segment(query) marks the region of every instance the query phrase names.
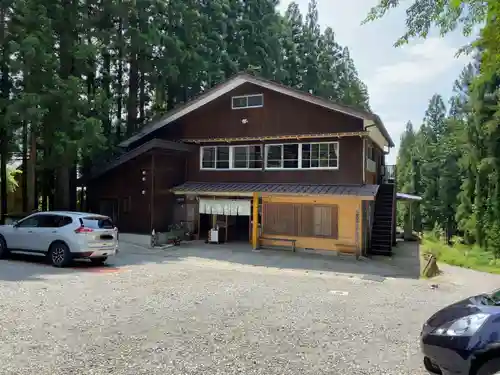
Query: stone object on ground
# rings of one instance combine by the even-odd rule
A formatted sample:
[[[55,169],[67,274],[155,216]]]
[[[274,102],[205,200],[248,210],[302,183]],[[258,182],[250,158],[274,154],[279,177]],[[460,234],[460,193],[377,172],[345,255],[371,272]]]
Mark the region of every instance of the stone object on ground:
[[[426,278],[430,278],[436,276],[440,274],[440,271],[437,264],[437,260],[435,256],[431,254],[424,254],[423,259],[421,272],[421,276]]]

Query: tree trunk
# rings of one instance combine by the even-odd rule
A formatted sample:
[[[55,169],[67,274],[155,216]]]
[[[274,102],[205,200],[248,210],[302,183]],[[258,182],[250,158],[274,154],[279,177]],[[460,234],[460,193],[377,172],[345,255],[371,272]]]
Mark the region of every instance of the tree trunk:
[[[129,82],[128,87],[129,89],[127,105],[127,122],[126,133],[127,137],[132,136],[136,130],[137,126],[137,100],[139,84],[139,69],[138,65],[137,42],[135,37],[133,37],[131,43],[131,51],[129,59],[130,68],[129,75]],[[135,25],[137,28],[137,21],[132,21],[132,27]]]
[[[7,9],[3,5],[0,9],[0,46],[2,50],[0,73],[0,95],[3,100],[1,112],[2,120],[0,124],[0,186],[1,212],[0,223],[4,225],[8,209],[8,203],[7,205],[8,195],[7,183],[8,179],[7,166],[9,156],[8,153],[8,146],[9,138],[8,125],[5,120],[7,109],[7,103],[10,93],[9,67],[8,64],[9,55],[8,44],[6,36],[6,31],[7,27],[6,23],[7,15]]]
[[[147,98],[146,95],[146,73],[142,72],[141,72],[140,76],[139,101],[139,117],[140,121],[142,124],[146,122],[145,107]]]
[[[30,134],[30,147],[28,155],[27,167],[26,172],[26,177],[28,182],[27,184],[28,206],[28,212],[33,210],[38,209],[38,195],[36,185],[36,172],[37,150],[37,140],[35,131],[32,127]]]
[[[54,206],[56,210],[70,210],[70,195],[69,182],[70,176],[69,169],[64,163],[60,163],[63,164],[56,169],[56,193],[54,199]]]
[[[60,24],[58,32],[59,36],[59,57],[60,65],[59,74],[62,81],[69,81],[71,76],[75,74],[74,56],[72,54],[72,44],[77,42],[77,38],[75,34],[76,19],[77,15],[76,4],[76,0],[67,0],[63,2],[63,8],[66,20],[65,22]],[[71,163],[71,156],[65,149],[61,155],[56,155],[60,158],[56,172],[56,177],[54,205],[57,209],[66,210],[70,208],[70,191],[69,170]],[[68,109],[60,107],[63,105],[71,105],[74,103],[60,103],[59,106],[60,115],[59,122],[67,127],[71,120]]]
[[[108,103],[112,96],[110,86],[111,84],[111,56],[106,50],[103,54],[103,75],[102,82],[105,95]],[[111,135],[112,129],[111,118],[109,108],[109,104],[103,116],[103,132],[105,136],[109,146],[111,146]]]
[[[115,131],[116,137],[116,142],[119,143],[122,137],[122,123],[123,101],[123,80],[124,70],[123,66],[124,50],[123,25],[123,19],[124,18],[120,17],[118,27],[118,56],[117,65],[118,63],[117,72],[117,123]],[[120,1],[120,6],[122,5]]]
[[[76,166],[72,166],[69,170],[69,190],[70,188],[69,195],[69,208],[72,212],[77,210],[77,170]]]
[[[29,204],[28,181],[28,151],[29,153],[28,146],[28,125],[25,120],[22,125],[22,173],[21,178],[22,184],[21,189],[22,187],[22,213],[29,213]]]

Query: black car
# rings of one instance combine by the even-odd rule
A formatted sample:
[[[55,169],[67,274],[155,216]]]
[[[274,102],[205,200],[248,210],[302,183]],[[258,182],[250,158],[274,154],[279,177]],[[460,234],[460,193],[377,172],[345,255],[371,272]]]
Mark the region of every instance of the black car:
[[[431,374],[452,375],[491,375],[500,374],[500,289],[490,294],[483,294],[471,297],[451,305],[437,312],[424,324],[421,334],[421,348],[424,355],[424,366]]]

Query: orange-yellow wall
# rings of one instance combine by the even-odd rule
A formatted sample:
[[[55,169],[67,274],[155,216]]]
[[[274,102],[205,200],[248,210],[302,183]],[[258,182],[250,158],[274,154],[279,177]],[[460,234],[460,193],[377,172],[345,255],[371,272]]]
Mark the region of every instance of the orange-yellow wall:
[[[269,235],[265,234],[265,228],[263,228],[263,232],[261,237],[265,237],[295,239],[297,248],[305,248],[321,250],[331,250],[350,253],[356,253],[356,210],[359,209],[359,237],[358,252],[362,247],[362,227],[361,229],[362,208],[361,204],[363,199],[370,199],[365,197],[333,197],[303,196],[299,197],[283,196],[263,196],[262,201],[272,203],[285,203],[296,204],[300,203],[315,204],[323,204],[338,205],[338,239],[318,238]],[[286,243],[272,240],[267,240],[260,238],[260,244],[264,246],[281,246]]]

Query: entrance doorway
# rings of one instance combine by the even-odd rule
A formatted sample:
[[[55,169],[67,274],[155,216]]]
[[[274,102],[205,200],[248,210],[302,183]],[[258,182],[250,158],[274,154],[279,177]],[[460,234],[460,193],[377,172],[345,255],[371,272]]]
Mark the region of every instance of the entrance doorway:
[[[225,241],[226,235],[225,231],[227,230],[227,241],[236,242],[249,242],[250,238],[250,220],[249,216],[214,215],[208,214],[200,214],[200,240],[207,240],[209,231],[213,228],[214,219],[215,220],[220,229],[220,242]],[[227,228],[225,227],[227,222]]]
[[[250,216],[229,216],[228,219],[228,240],[231,241],[245,242],[249,242],[250,238]]]
[[[207,240],[208,238],[208,234],[212,226],[213,219],[211,214],[204,214],[200,213],[200,224],[198,229],[199,231],[199,239],[202,240]]]
[[[251,201],[247,199],[225,199],[213,197],[214,198],[199,198],[199,229],[200,239],[207,239],[209,232],[215,225],[219,227],[219,241],[240,241],[249,242],[250,238],[250,227]]]

